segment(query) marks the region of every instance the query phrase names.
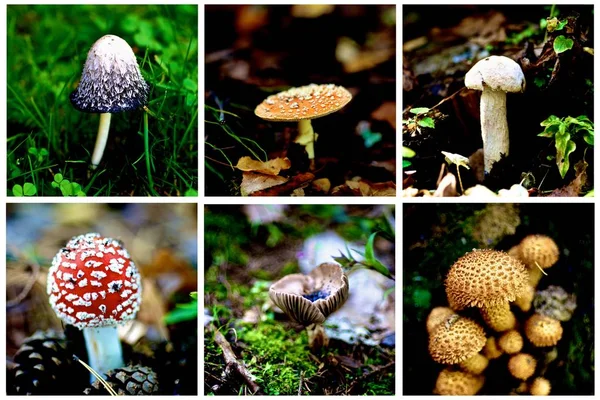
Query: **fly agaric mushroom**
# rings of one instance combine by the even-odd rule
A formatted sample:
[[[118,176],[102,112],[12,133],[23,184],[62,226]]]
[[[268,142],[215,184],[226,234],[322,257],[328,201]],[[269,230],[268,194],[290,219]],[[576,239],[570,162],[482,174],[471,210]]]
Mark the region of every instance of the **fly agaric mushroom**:
[[[514,301],[525,289],[527,282],[527,275],[525,267],[519,260],[501,251],[487,250],[474,250],[466,254],[457,260],[450,269],[445,282],[447,295],[452,304],[462,308],[474,306],[479,307],[484,318],[491,328],[498,331],[510,330],[514,325],[514,316],[510,310],[509,302]]]
[[[93,170],[100,163],[108,137],[112,113],[135,110],[146,105],[149,87],[142,76],[134,53],[126,41],[116,35],[105,35],[96,41],[89,51],[86,60],[79,85],[70,97],[73,106],[80,111],[92,113],[100,113],[100,122],[95,146],[92,156],[91,163]]]
[[[270,121],[298,121],[299,134],[295,142],[305,146],[311,165],[311,169],[314,169],[314,161],[315,157],[314,146],[317,136],[312,127],[311,120],[336,112],[345,106],[352,99],[352,95],[343,87],[332,84],[325,84],[319,85],[312,84],[290,89],[270,96],[255,108],[255,113],[258,117]]]
[[[272,285],[269,290],[269,295],[274,304],[283,310],[290,318],[306,327],[309,338],[309,345],[314,352],[319,348],[328,345],[328,339],[324,332],[323,323],[329,315],[340,308],[348,298],[349,290],[348,277],[343,271],[340,265],[331,263],[322,263],[307,275],[299,274],[291,274],[284,277]]]
[[[484,168],[486,173],[490,172],[494,163],[500,160],[502,154],[509,155],[509,137],[506,113],[506,92],[523,92],[526,85],[523,73],[518,63],[508,57],[500,56],[490,56],[479,61],[468,71],[465,77],[465,87],[482,91],[480,106],[480,114],[484,156]]]
[[[96,233],[90,233],[72,238],[56,255],[48,272],[47,287],[51,307],[64,322],[83,330],[88,354],[89,363],[92,368],[101,374],[124,365],[121,346],[117,332],[117,326],[135,318],[141,302],[141,278],[134,263],[120,241],[104,237]]]

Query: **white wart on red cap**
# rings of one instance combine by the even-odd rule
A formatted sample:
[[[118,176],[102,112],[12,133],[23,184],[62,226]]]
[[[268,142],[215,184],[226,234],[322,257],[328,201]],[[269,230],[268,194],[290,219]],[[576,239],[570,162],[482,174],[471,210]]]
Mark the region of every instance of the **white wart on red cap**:
[[[141,280],[138,270],[120,241],[104,237],[97,233],[89,233],[72,238],[56,255],[49,270],[47,282],[47,291],[50,297],[50,304],[59,317],[67,323],[80,328],[113,326],[134,318],[141,303]]]
[[[135,55],[126,41],[116,35],[105,35],[96,41],[89,51],[86,60],[79,85],[75,91],[71,94],[70,99],[74,107],[81,111],[95,113],[115,113],[137,109],[147,104],[147,98],[150,88],[141,75]]]

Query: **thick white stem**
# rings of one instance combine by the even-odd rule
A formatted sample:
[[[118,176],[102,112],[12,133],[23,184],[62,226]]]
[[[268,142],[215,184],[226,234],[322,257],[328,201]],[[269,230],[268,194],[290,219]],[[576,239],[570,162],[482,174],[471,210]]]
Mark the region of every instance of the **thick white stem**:
[[[509,136],[506,112],[506,93],[501,91],[495,91],[490,89],[484,85],[481,98],[480,109],[480,114],[484,156],[484,166],[486,174],[491,171],[493,163],[499,161],[503,153],[506,157],[509,152]]]
[[[101,113],[100,118],[98,132],[94,150],[91,158],[92,169],[96,169],[102,158],[105,147],[108,139],[111,117],[111,113]]]
[[[110,370],[124,366],[121,343],[120,343],[116,327],[96,327],[92,328],[84,328],[83,330],[88,356],[89,365],[97,372],[102,375]],[[94,375],[91,375],[91,382],[95,381]]]

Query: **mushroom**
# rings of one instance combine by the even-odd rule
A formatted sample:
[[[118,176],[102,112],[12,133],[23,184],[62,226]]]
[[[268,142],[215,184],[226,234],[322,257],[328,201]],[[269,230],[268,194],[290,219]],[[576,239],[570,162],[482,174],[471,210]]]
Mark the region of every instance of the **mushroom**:
[[[500,357],[503,353],[502,349],[499,346],[495,338],[493,337],[488,337],[485,345],[483,351],[484,356],[489,359],[495,359]]]
[[[96,232],[74,237],[56,255],[49,270],[47,280],[47,291],[51,307],[64,322],[83,330],[90,366],[100,374],[124,366],[121,346],[116,327],[134,318],[141,304],[141,278],[134,263],[120,241],[104,237]]]
[[[91,161],[92,169],[96,168],[101,160],[108,137],[112,113],[135,110],[146,105],[149,87],[142,76],[134,53],[126,41],[116,35],[105,35],[96,41],[89,51],[78,87],[70,96],[70,100],[75,108],[80,111],[101,114],[96,142]]]
[[[521,242],[518,247],[519,251],[518,256],[529,268],[529,277],[530,285],[535,288],[542,276],[544,270],[551,267],[558,262],[560,254],[559,248],[552,238],[548,236],[536,234],[526,236]]]
[[[255,114],[259,117],[268,121],[298,121],[299,134],[294,142],[304,145],[311,164],[311,170],[315,167],[315,157],[314,144],[318,136],[312,128],[311,120],[336,112],[345,106],[352,98],[350,92],[343,87],[332,84],[310,85],[290,89],[268,97],[256,107]]]
[[[473,356],[467,359],[459,364],[460,368],[465,371],[475,375],[480,375],[487,368],[489,364],[489,360],[483,354],[478,353]]]
[[[482,388],[484,381],[484,377],[480,375],[473,375],[473,374],[461,371],[455,371],[447,368],[441,371],[437,378],[434,393],[440,395],[474,395]]]
[[[426,322],[426,327],[428,334],[432,334],[439,325],[446,320],[450,316],[455,314],[454,310],[448,307],[436,307],[431,310],[428,316]]]
[[[520,261],[504,252],[485,249],[487,250],[474,250],[466,254],[457,260],[450,269],[445,281],[446,293],[450,302],[460,308],[475,306],[480,308],[482,315],[491,328],[497,331],[511,330],[514,326],[515,317],[510,310],[509,302],[513,301],[522,294],[527,283],[527,273],[525,267]]]
[[[521,353],[512,356],[509,360],[508,364],[508,368],[511,374],[516,378],[524,381],[531,377],[534,373],[536,368],[537,363],[534,357],[528,354]]]
[[[429,352],[433,360],[439,363],[446,364],[457,364],[462,362],[479,353],[485,345],[486,341],[486,337],[483,328],[478,324],[472,320],[455,314],[447,318],[434,332],[429,338]]]
[[[530,395],[546,396],[550,394],[551,390],[551,386],[550,381],[542,377],[538,377],[533,380],[530,386]]]
[[[554,346],[561,339],[563,331],[560,321],[544,315],[534,314],[525,322],[525,333],[530,342],[537,347],[541,347]]]
[[[509,330],[502,335],[498,340],[498,344],[501,349],[508,354],[514,354],[518,353],[522,350],[523,346],[523,338],[520,333],[516,330]]]
[[[280,308],[293,320],[306,327],[309,339],[309,345],[313,351],[328,345],[328,340],[323,327],[323,323],[329,315],[340,308],[348,298],[349,292],[348,278],[342,269],[340,265],[332,263],[322,263],[307,275],[299,274],[291,274],[284,277],[272,285],[269,290],[269,295],[274,304]]]
[[[500,159],[502,154],[509,155],[509,137],[506,113],[506,92],[524,92],[526,84],[520,65],[508,57],[500,56],[489,56],[476,63],[465,75],[465,87],[482,91],[480,106],[480,114],[484,156],[484,167],[485,173],[489,173],[494,163]]]

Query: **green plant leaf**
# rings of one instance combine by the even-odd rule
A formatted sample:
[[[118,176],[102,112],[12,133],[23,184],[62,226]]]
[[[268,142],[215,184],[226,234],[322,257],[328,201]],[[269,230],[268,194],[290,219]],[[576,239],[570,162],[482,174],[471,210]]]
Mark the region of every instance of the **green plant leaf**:
[[[365,249],[365,255],[364,253],[365,260],[364,264],[372,269],[373,269],[385,276],[391,278],[391,274],[388,268],[379,261],[376,257],[374,251],[374,242],[378,232],[373,232],[370,236],[366,244]]]
[[[60,189],[64,197],[67,197],[72,195],[73,194],[72,190],[72,186],[69,180],[62,180],[60,183]]]
[[[469,159],[459,154],[449,153],[450,152],[441,151],[441,152],[445,157],[446,162],[450,165],[454,164],[458,166],[462,166],[466,168],[466,169],[470,169],[469,164],[468,166],[469,160]]]
[[[553,47],[556,54],[559,54],[571,49],[573,46],[574,42],[573,40],[562,35],[560,35],[554,39]]]
[[[18,197],[22,197],[23,195],[23,188],[21,185],[17,184],[15,184],[12,189],[12,192],[14,196]]]
[[[562,133],[558,133],[555,138],[556,140],[555,144],[557,151],[556,161],[562,178],[564,178],[570,167],[569,156],[576,148],[576,144],[571,139],[571,135],[567,132]]]
[[[592,130],[584,129],[584,131],[583,138],[586,143],[592,146],[594,145],[594,131]]]
[[[435,124],[434,120],[430,117],[424,117],[424,118],[418,121],[417,122],[418,125],[422,127],[433,128],[435,128]]]
[[[417,108],[414,108],[410,109],[410,113],[417,114],[415,115],[423,114],[429,112],[430,109],[426,107],[421,107]]]
[[[59,183],[61,183],[63,181],[63,177],[62,174],[59,173],[54,176],[54,182]]]
[[[193,189],[194,188],[188,188],[184,194],[185,197],[198,197],[198,193],[197,190]]]
[[[554,115],[550,115],[550,116],[539,124],[542,126],[548,126],[560,124],[562,121],[560,118]]]
[[[27,182],[25,182],[23,188],[23,194],[26,196],[33,196],[37,193],[37,189],[35,185],[31,183]]]
[[[402,167],[405,168],[406,168],[412,165],[412,163],[410,161],[406,160],[402,160]]]
[[[403,146],[402,149],[402,157],[405,158],[411,158],[415,156],[416,154],[417,153],[413,150],[407,147]]]

